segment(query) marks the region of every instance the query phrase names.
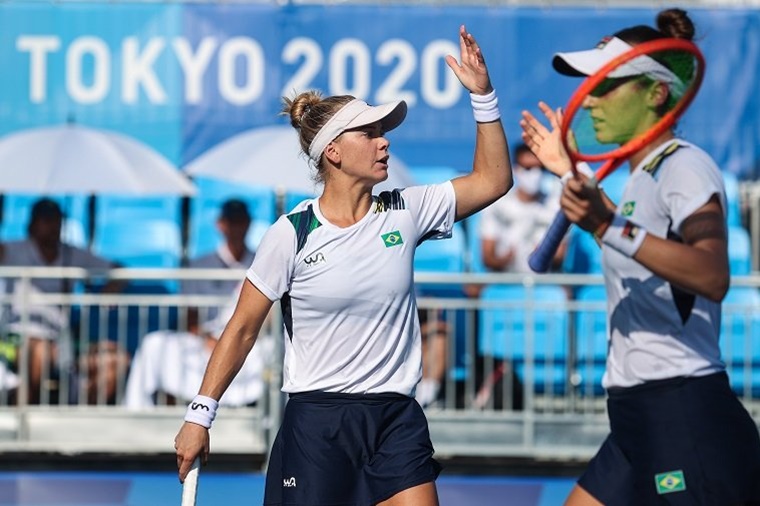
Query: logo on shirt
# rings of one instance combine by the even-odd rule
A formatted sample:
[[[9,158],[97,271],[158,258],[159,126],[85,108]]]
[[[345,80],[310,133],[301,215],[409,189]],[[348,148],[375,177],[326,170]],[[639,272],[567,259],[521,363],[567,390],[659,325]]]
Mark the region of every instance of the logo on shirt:
[[[686,486],[684,474],[682,470],[676,470],[655,475],[655,482],[658,495],[687,490]]]
[[[633,215],[635,209],[635,205],[636,205],[635,201],[629,201],[622,205],[621,212],[622,216],[629,217]]]
[[[313,266],[322,263],[326,262],[326,259],[322,253],[321,252],[315,254],[308,257],[304,260],[307,266]]]
[[[295,488],[296,486],[296,481],[295,477],[291,477],[289,478],[283,479],[283,487],[290,488]]]
[[[384,243],[386,248],[395,246],[403,244],[403,240],[399,231],[398,230],[380,235]]]

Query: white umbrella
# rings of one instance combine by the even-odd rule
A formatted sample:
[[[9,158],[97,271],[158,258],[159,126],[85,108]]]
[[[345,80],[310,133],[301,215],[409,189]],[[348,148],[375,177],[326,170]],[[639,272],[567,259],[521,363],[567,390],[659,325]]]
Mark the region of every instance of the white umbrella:
[[[302,193],[317,194],[318,186],[312,178],[314,172],[300,148],[297,132],[291,126],[270,126],[245,131],[224,141],[202,154],[184,168],[187,175],[208,177],[255,186],[264,186],[273,188],[281,192],[288,191]],[[378,191],[407,187],[415,184],[414,180],[406,166],[393,154],[389,159],[388,179],[374,188]]]
[[[110,193],[126,195],[194,195],[196,190],[194,186],[185,175],[154,149],[128,136],[110,131],[93,129],[70,123],[65,125],[35,128],[13,133],[0,138],[0,192],[47,194],[95,194]]]

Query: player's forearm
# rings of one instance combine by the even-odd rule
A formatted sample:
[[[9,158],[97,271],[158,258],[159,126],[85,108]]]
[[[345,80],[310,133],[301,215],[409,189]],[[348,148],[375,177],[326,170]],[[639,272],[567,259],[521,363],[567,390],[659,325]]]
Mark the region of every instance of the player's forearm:
[[[219,400],[242,367],[257,338],[258,332],[227,329],[223,334],[213,351],[206,370],[199,394]]]
[[[495,200],[507,193],[513,184],[513,179],[506,137],[500,120],[487,123],[477,123],[476,146],[473,165],[473,174],[478,174],[483,182],[481,191],[493,193],[488,197]]]
[[[716,301],[722,300],[728,290],[730,277],[726,255],[720,253],[720,248],[711,249],[697,247],[657,237],[649,234],[635,255],[634,259],[665,280],[687,291],[707,298]]]

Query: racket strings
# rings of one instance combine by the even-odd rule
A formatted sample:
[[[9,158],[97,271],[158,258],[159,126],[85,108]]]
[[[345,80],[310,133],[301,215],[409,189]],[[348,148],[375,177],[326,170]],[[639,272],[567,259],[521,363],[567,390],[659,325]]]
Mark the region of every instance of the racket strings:
[[[688,105],[680,103],[692,98],[701,75],[699,71],[700,60],[691,51],[668,49],[648,53],[631,61],[625,61],[609,69],[597,84],[588,90],[587,96],[580,101],[579,106],[565,121],[569,121],[566,143],[578,158],[591,155],[603,158],[612,151],[627,151],[629,156],[634,148],[654,139],[653,131],[661,132],[665,128],[669,128]],[[629,75],[623,75],[642,68],[641,58],[647,58],[668,71]],[[654,99],[650,98],[657,86],[666,86],[667,96]],[[675,115],[667,116],[670,111],[676,111]]]

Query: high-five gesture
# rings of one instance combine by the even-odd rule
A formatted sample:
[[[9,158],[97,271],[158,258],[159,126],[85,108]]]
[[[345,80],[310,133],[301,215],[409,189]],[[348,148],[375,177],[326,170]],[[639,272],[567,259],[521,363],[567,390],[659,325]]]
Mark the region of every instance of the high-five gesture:
[[[522,139],[541,162],[543,166],[559,177],[572,170],[570,158],[561,139],[561,127],[563,119],[563,114],[561,108],[554,110],[544,102],[539,102],[538,106],[545,116],[548,122],[549,128],[540,122],[534,115],[527,111],[523,111],[520,123],[522,130]]]
[[[478,95],[484,95],[490,93],[493,89],[482,53],[473,35],[467,32],[465,26],[461,25],[459,30],[460,52],[460,61],[459,63],[453,55],[446,55],[446,62],[453,71],[464,87],[465,87],[472,93]]]

